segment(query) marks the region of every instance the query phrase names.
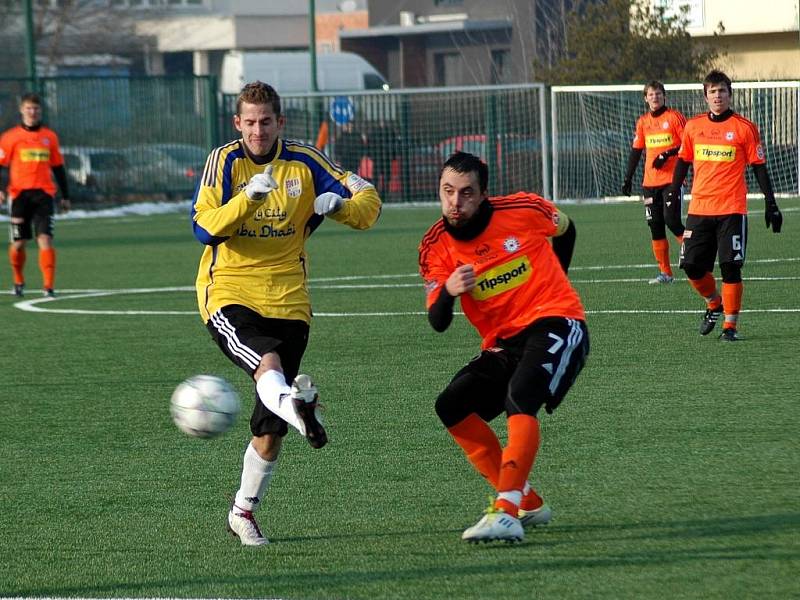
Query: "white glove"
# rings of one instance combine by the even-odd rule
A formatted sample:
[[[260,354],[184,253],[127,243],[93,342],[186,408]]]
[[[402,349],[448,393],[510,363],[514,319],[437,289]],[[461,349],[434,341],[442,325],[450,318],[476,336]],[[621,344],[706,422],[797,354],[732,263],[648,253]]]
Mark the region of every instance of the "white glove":
[[[262,173],[256,174],[249,181],[245,189],[245,193],[249,200],[256,202],[264,200],[271,191],[278,189],[278,184],[272,176],[273,164],[268,164]]]
[[[314,210],[316,214],[323,215],[328,215],[337,212],[344,204],[344,198],[337,194],[332,192],[325,192],[317,197],[314,202]]]

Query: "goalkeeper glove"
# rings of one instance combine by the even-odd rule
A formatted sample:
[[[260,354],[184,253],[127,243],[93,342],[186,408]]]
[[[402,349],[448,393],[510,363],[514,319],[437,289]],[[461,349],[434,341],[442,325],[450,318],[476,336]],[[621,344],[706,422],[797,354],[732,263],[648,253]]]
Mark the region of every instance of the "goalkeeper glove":
[[[249,181],[245,189],[245,194],[252,202],[259,202],[264,200],[270,192],[278,189],[278,184],[272,176],[273,164],[268,164],[263,173],[255,174]]]
[[[344,198],[337,194],[332,192],[324,192],[315,199],[314,204],[314,210],[316,214],[323,215],[328,215],[336,212],[344,205]]]
[[[629,179],[625,179],[621,189],[623,195],[630,196],[632,193],[632,181]]]
[[[652,166],[656,169],[660,169],[665,164],[669,157],[666,152],[662,152],[656,156],[656,157],[653,161]]]
[[[771,226],[774,233],[779,233],[781,230],[783,220],[782,215],[774,199],[765,199],[765,221],[767,229]]]

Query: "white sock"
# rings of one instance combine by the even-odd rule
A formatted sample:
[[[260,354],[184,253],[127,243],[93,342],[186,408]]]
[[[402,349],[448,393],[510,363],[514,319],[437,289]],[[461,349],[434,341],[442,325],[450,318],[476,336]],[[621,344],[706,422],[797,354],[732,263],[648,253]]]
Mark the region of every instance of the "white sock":
[[[506,500],[519,507],[522,499],[522,491],[517,490],[511,491],[499,492],[497,496],[498,499]]]
[[[273,474],[277,461],[267,461],[261,457],[250,442],[244,455],[240,487],[236,494],[234,503],[237,508],[251,512],[257,509]]]
[[[256,389],[261,402],[271,411],[305,435],[305,427],[297,412],[293,401],[290,396],[291,388],[287,384],[283,373],[274,370],[270,370],[261,375],[256,384]]]

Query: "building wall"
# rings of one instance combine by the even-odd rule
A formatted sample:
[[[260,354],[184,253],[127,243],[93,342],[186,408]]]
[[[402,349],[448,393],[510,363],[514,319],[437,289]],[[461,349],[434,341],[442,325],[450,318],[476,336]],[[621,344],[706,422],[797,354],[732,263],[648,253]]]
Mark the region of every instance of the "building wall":
[[[354,11],[347,13],[318,13],[315,18],[316,38],[316,46],[319,53],[333,52],[340,51],[339,31],[347,29],[366,29],[369,25],[368,11]]]
[[[716,42],[725,52],[719,62],[720,67],[734,80],[750,80],[754,81],[777,80],[800,80],[800,41],[796,32],[777,33],[727,36],[713,40],[708,37],[708,42]]]

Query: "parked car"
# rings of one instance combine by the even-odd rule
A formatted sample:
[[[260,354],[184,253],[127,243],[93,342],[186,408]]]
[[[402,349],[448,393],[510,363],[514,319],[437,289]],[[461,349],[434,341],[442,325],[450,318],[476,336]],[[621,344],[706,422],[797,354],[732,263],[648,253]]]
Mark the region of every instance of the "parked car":
[[[71,196],[77,200],[93,200],[99,195],[107,195],[118,194],[130,191],[131,184],[128,173],[129,163],[124,153],[117,149],[102,147],[64,146],[61,150],[70,187]]]
[[[125,152],[131,171],[131,175],[140,191],[152,193],[163,193],[171,197],[182,198],[190,197],[194,193],[203,171],[208,152],[200,146],[182,143],[157,143],[129,147]]]

